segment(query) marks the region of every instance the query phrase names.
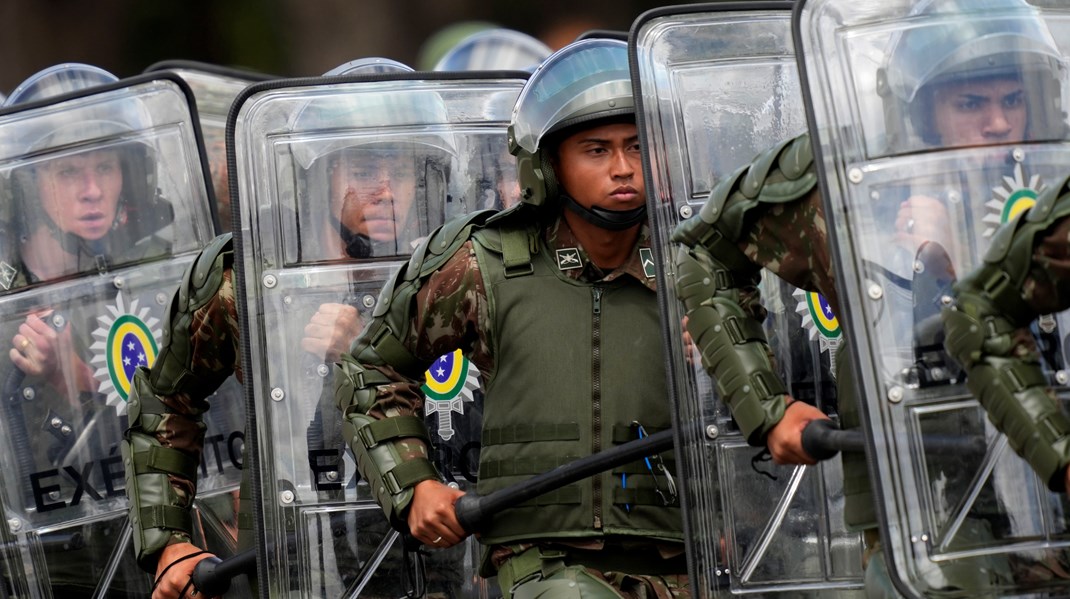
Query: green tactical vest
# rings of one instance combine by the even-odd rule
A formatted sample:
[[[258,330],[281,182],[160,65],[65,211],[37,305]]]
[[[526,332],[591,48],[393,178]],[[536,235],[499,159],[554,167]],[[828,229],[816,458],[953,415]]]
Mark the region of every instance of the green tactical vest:
[[[539,235],[537,251],[530,253],[530,269],[517,266],[516,248],[526,255],[530,230],[482,229],[472,236],[488,296],[492,351],[498,359],[493,372],[484,373],[485,397],[478,491],[481,496],[582,457],[639,437],[636,420],[649,434],[671,426],[659,314],[654,292],[628,276],[609,283],[592,284],[571,279],[558,269],[551,252]],[[683,540],[679,500],[666,507],[655,490],[655,481],[643,459],[569,486],[496,515],[481,537],[484,544],[501,544],[526,539],[597,537],[604,535],[630,535],[673,540]],[[663,456],[666,468],[675,473],[671,452]],[[663,475],[657,474],[663,490],[667,486]]]

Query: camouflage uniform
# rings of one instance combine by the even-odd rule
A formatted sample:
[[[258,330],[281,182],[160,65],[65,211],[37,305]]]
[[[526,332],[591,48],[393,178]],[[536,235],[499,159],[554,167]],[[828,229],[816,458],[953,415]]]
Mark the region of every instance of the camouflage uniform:
[[[411,306],[408,333],[402,341],[405,349],[420,363],[429,365],[439,356],[461,347],[484,376],[484,388],[489,389],[506,356],[495,356],[492,351],[496,338],[482,266],[473,243],[470,239],[464,242],[443,265],[425,278]],[[493,546],[490,551],[491,568],[484,567],[484,574],[492,573],[512,558],[541,559],[545,567],[565,569],[569,578],[582,586],[606,584],[624,597],[690,597],[681,544],[660,542],[652,544],[639,537],[635,551],[648,551],[644,555],[660,555],[678,574],[634,575],[577,565],[589,560],[594,562],[607,540],[592,529],[590,537],[554,540],[547,539]],[[356,377],[375,369],[387,380],[376,389],[375,400],[366,413],[376,419],[404,416],[422,417],[424,398],[420,390],[421,382],[405,376],[389,364],[358,363],[359,350],[375,332],[370,326],[354,344],[354,354],[344,354],[336,378],[340,403],[352,392]],[[551,255],[558,250],[578,249],[579,267],[560,271],[570,279],[590,283],[622,282],[627,285],[639,285],[653,292],[656,288],[653,269],[645,270],[639,249],[649,247],[649,230],[643,225],[637,245],[626,262],[610,272],[604,272],[592,263],[563,218],[559,218],[539,233]],[[428,458],[428,446],[422,439],[406,438],[396,444],[402,460]],[[621,360],[649,360],[660,364],[661,347],[650,347],[644,352],[634,352]],[[511,401],[488,392],[485,401],[485,414],[496,402]],[[551,566],[547,556],[552,552],[560,552],[562,557]],[[543,306],[531,306],[546,318],[554,318]],[[404,516],[395,513],[395,526],[403,526]],[[507,593],[513,579],[509,578],[501,584]],[[656,302],[652,292],[648,301]],[[498,572],[500,582],[505,576]]]

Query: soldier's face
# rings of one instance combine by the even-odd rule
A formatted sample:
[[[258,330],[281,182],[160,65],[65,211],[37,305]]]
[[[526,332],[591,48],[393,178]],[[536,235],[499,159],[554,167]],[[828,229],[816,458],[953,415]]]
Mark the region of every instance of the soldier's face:
[[[347,152],[333,163],[330,178],[333,212],[347,229],[375,241],[389,242],[398,238],[399,232],[404,229],[415,196],[417,155],[411,151],[399,150]]]
[[[615,123],[590,128],[572,134],[560,142],[554,164],[555,172],[564,191],[585,208],[599,207],[612,210],[627,210],[640,207],[646,201],[639,142],[636,125],[629,123]]]
[[[949,147],[1019,142],[1024,140],[1027,121],[1026,92],[1021,82],[1016,78],[997,78],[944,84],[933,91],[934,124],[942,144]]]
[[[48,161],[36,168],[36,181],[40,202],[45,212],[62,231],[76,235],[86,240],[97,240],[103,238],[110,230],[115,218],[123,183],[120,155],[117,150],[99,150]]]

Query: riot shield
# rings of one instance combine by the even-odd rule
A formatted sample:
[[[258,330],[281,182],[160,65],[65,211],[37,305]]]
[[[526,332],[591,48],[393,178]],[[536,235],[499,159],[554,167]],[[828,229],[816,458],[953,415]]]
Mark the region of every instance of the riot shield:
[[[672,289],[674,278],[670,236],[678,223],[698,210],[715,184],[764,149],[804,132],[805,120],[790,34],[790,3],[765,2],[671,7],[646,13],[633,26],[630,43],[644,151],[651,223],[655,235],[656,261],[661,289]],[[695,591],[703,597],[753,593],[765,596],[795,596],[807,592],[829,596],[857,596],[861,583],[861,546],[859,535],[846,530],[842,513],[842,469],[838,458],[813,466],[753,466],[758,449],[747,444],[698,359],[684,344],[683,307],[672,294],[661,295],[679,443],[679,479],[685,491],[690,568]],[[780,372],[795,398],[813,403],[835,417],[836,393],[832,359],[840,335],[834,316],[821,309],[821,295],[797,290],[766,272],[760,289],[770,316],[764,325]]]
[[[518,196],[515,181],[515,161],[507,152],[505,132],[516,97],[526,79],[526,73],[480,74],[477,79],[454,73],[392,73],[308,79],[251,87],[238,98],[227,130],[237,196],[254,200],[240,203],[237,252],[246,388],[255,410],[259,482],[256,488],[260,589],[273,597],[397,596],[401,592],[442,596],[486,597],[493,587],[476,574],[480,553],[474,539],[449,550],[431,551],[405,546],[360,478],[341,432],[341,415],[334,403],[330,368],[378,307],[380,290],[428,233],[447,220],[490,204],[509,204]],[[444,355],[426,375],[426,419],[433,443],[434,461],[445,479],[463,489],[474,488],[478,462],[481,401],[475,370],[460,353]],[[335,343],[317,343],[317,336],[328,331]]]
[[[1065,7],[1040,9],[1018,0],[955,1],[944,0],[905,3],[818,1],[800,3],[794,16],[810,126],[814,135],[846,332],[856,366],[886,563],[897,590],[911,596],[1065,596],[1069,588],[1065,497],[1050,493],[995,429],[965,386],[961,372],[945,353],[938,313],[955,278],[974,269],[992,244],[994,228],[1022,210],[1050,180],[1065,174],[1070,154],[1066,122],[1066,44],[1070,15]],[[1046,362],[1052,383],[1063,379],[1061,357]],[[1034,331],[1040,343],[1054,330],[1050,321]]]
[[[212,183],[217,203],[218,232],[227,232],[232,230],[228,175],[226,164],[225,133],[226,121],[232,101],[242,90],[252,84],[274,78],[268,75],[191,61],[163,61],[149,66],[144,72],[172,71],[185,81],[193,92],[196,103],[198,119],[206,148]]]
[[[1,597],[142,597],[149,594],[153,578],[138,568],[131,550],[120,441],[127,426],[127,399],[134,369],[155,361],[170,299],[195,253],[213,237],[210,190],[204,173],[203,146],[194,126],[191,94],[179,78],[165,74],[133,78],[71,94],[20,104],[0,114],[0,320],[2,399],[0,403],[0,490],[4,512]],[[195,536],[214,550],[235,542],[226,530],[235,520],[231,502],[219,499],[237,487],[242,465],[242,406],[237,395],[209,421],[197,508],[220,503],[199,513]]]

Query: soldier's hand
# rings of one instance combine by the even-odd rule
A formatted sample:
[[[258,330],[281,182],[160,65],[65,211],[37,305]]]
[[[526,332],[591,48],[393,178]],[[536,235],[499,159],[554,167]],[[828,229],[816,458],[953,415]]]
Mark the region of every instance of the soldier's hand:
[[[818,419],[827,419],[826,415],[820,410],[806,403],[789,398],[789,403],[781,420],[769,433],[767,437],[767,445],[775,463],[780,464],[804,464],[811,465],[817,462],[806,453],[802,447],[802,431],[810,421]]]
[[[950,226],[948,213],[944,203],[933,197],[921,195],[914,195],[902,203],[897,214],[895,223],[897,240],[912,251],[926,241],[935,241],[947,248],[950,240]]]
[[[454,504],[464,493],[457,489],[452,488],[436,480],[425,480],[416,485],[407,520],[410,530],[414,537],[431,548],[445,548],[454,546],[464,540],[468,535],[457,520]]]
[[[17,334],[12,339],[13,348],[9,353],[9,357],[16,366],[26,374],[32,376],[50,376],[55,373],[59,360],[61,340],[61,333],[52,328],[42,317],[47,317],[48,312],[42,314],[30,313],[19,327]],[[65,346],[70,347],[69,332],[64,328]]]
[[[301,345],[304,350],[323,357],[326,362],[330,363],[338,361],[341,355],[350,349],[351,345],[363,327],[363,322],[356,308],[345,304],[327,303],[321,305],[305,327]]]
[[[181,596],[190,597],[194,589],[190,583],[193,571],[198,563],[203,560],[214,555],[206,552],[187,559],[181,559],[186,556],[201,552],[200,548],[190,543],[177,543],[167,546],[162,550],[159,558],[153,591],[151,595],[152,599],[176,599]],[[184,589],[186,594],[182,595]]]

